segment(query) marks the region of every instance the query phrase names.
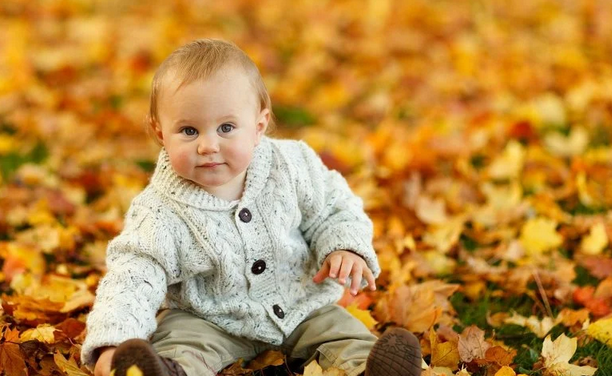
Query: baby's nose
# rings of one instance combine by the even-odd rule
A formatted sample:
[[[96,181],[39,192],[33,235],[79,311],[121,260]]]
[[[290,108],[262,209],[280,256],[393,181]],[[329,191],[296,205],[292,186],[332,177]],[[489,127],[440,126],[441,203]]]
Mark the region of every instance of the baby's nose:
[[[203,154],[213,153],[219,151],[219,143],[216,136],[201,135],[198,141],[198,153]]]

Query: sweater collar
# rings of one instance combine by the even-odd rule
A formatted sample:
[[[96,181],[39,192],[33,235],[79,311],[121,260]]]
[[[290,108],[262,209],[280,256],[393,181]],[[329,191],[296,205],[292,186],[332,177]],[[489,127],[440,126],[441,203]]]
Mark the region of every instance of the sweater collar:
[[[254,201],[265,185],[269,175],[272,163],[271,142],[267,137],[263,137],[259,145],[255,148],[253,158],[247,170],[245,185],[242,197],[238,200],[232,201],[221,199],[207,192],[196,184],[177,175],[172,168],[167,151],[162,147],[155,170],[151,178],[151,184],[160,194],[178,202],[206,210],[213,210],[218,211],[229,210],[239,205],[245,206]]]

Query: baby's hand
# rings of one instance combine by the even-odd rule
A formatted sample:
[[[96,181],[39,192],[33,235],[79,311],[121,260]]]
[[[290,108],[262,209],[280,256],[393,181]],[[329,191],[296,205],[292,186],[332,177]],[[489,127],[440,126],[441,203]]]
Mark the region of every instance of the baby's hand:
[[[331,253],[327,256],[321,268],[313,278],[314,283],[320,283],[329,277],[334,279],[338,277],[338,282],[344,286],[349,275],[352,279],[350,290],[352,295],[356,295],[361,285],[362,278],[365,278],[371,291],[376,290],[375,279],[373,274],[363,258],[356,254],[349,251],[339,250]]]

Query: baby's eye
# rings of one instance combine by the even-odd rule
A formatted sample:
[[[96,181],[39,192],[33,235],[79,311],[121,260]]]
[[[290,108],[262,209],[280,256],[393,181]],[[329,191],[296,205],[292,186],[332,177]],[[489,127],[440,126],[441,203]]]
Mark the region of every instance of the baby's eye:
[[[198,132],[195,128],[191,127],[183,127],[185,128],[181,129],[181,133],[182,133],[188,136],[193,136],[197,134]]]
[[[232,131],[235,128],[234,125],[228,123],[224,123],[218,128],[221,133],[228,133]]]

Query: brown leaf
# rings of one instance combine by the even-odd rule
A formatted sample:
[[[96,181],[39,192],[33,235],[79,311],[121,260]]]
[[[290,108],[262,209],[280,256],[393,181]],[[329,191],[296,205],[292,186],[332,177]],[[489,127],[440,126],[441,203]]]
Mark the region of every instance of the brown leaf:
[[[73,318],[69,318],[64,321],[58,325],[55,326],[57,330],[54,334],[57,341],[67,339],[73,339],[83,332],[85,329],[85,323],[79,320]]]
[[[281,351],[267,350],[260,354],[254,359],[248,363],[248,367],[254,371],[260,370],[270,366],[279,366],[283,364],[285,360],[285,356]]]
[[[68,374],[68,376],[89,376],[89,373],[86,372],[79,368],[74,358],[66,359],[61,353],[57,352],[54,355],[55,362],[60,369],[64,372]]]
[[[484,361],[487,363],[491,363],[495,364],[499,366],[509,366],[512,362],[517,353],[515,349],[507,350],[500,346],[493,346],[486,350]],[[478,364],[480,365],[482,361],[478,360]]]
[[[18,344],[6,342],[0,345],[0,370],[4,371],[6,375],[15,376],[26,376],[27,374],[25,362],[23,354]]]
[[[473,325],[466,328],[461,334],[458,345],[458,349],[462,361],[468,363],[475,359],[484,359],[486,352],[491,346],[488,342],[485,341],[484,336],[485,332],[477,327]]]
[[[243,361],[243,359],[238,359],[235,363],[219,372],[219,375],[228,376],[233,376],[252,375],[252,372],[253,373],[251,369],[246,369],[242,367]]]
[[[585,257],[579,263],[586,268],[589,272],[589,273],[598,278],[602,279],[612,275],[612,259],[608,256],[591,256]]]

